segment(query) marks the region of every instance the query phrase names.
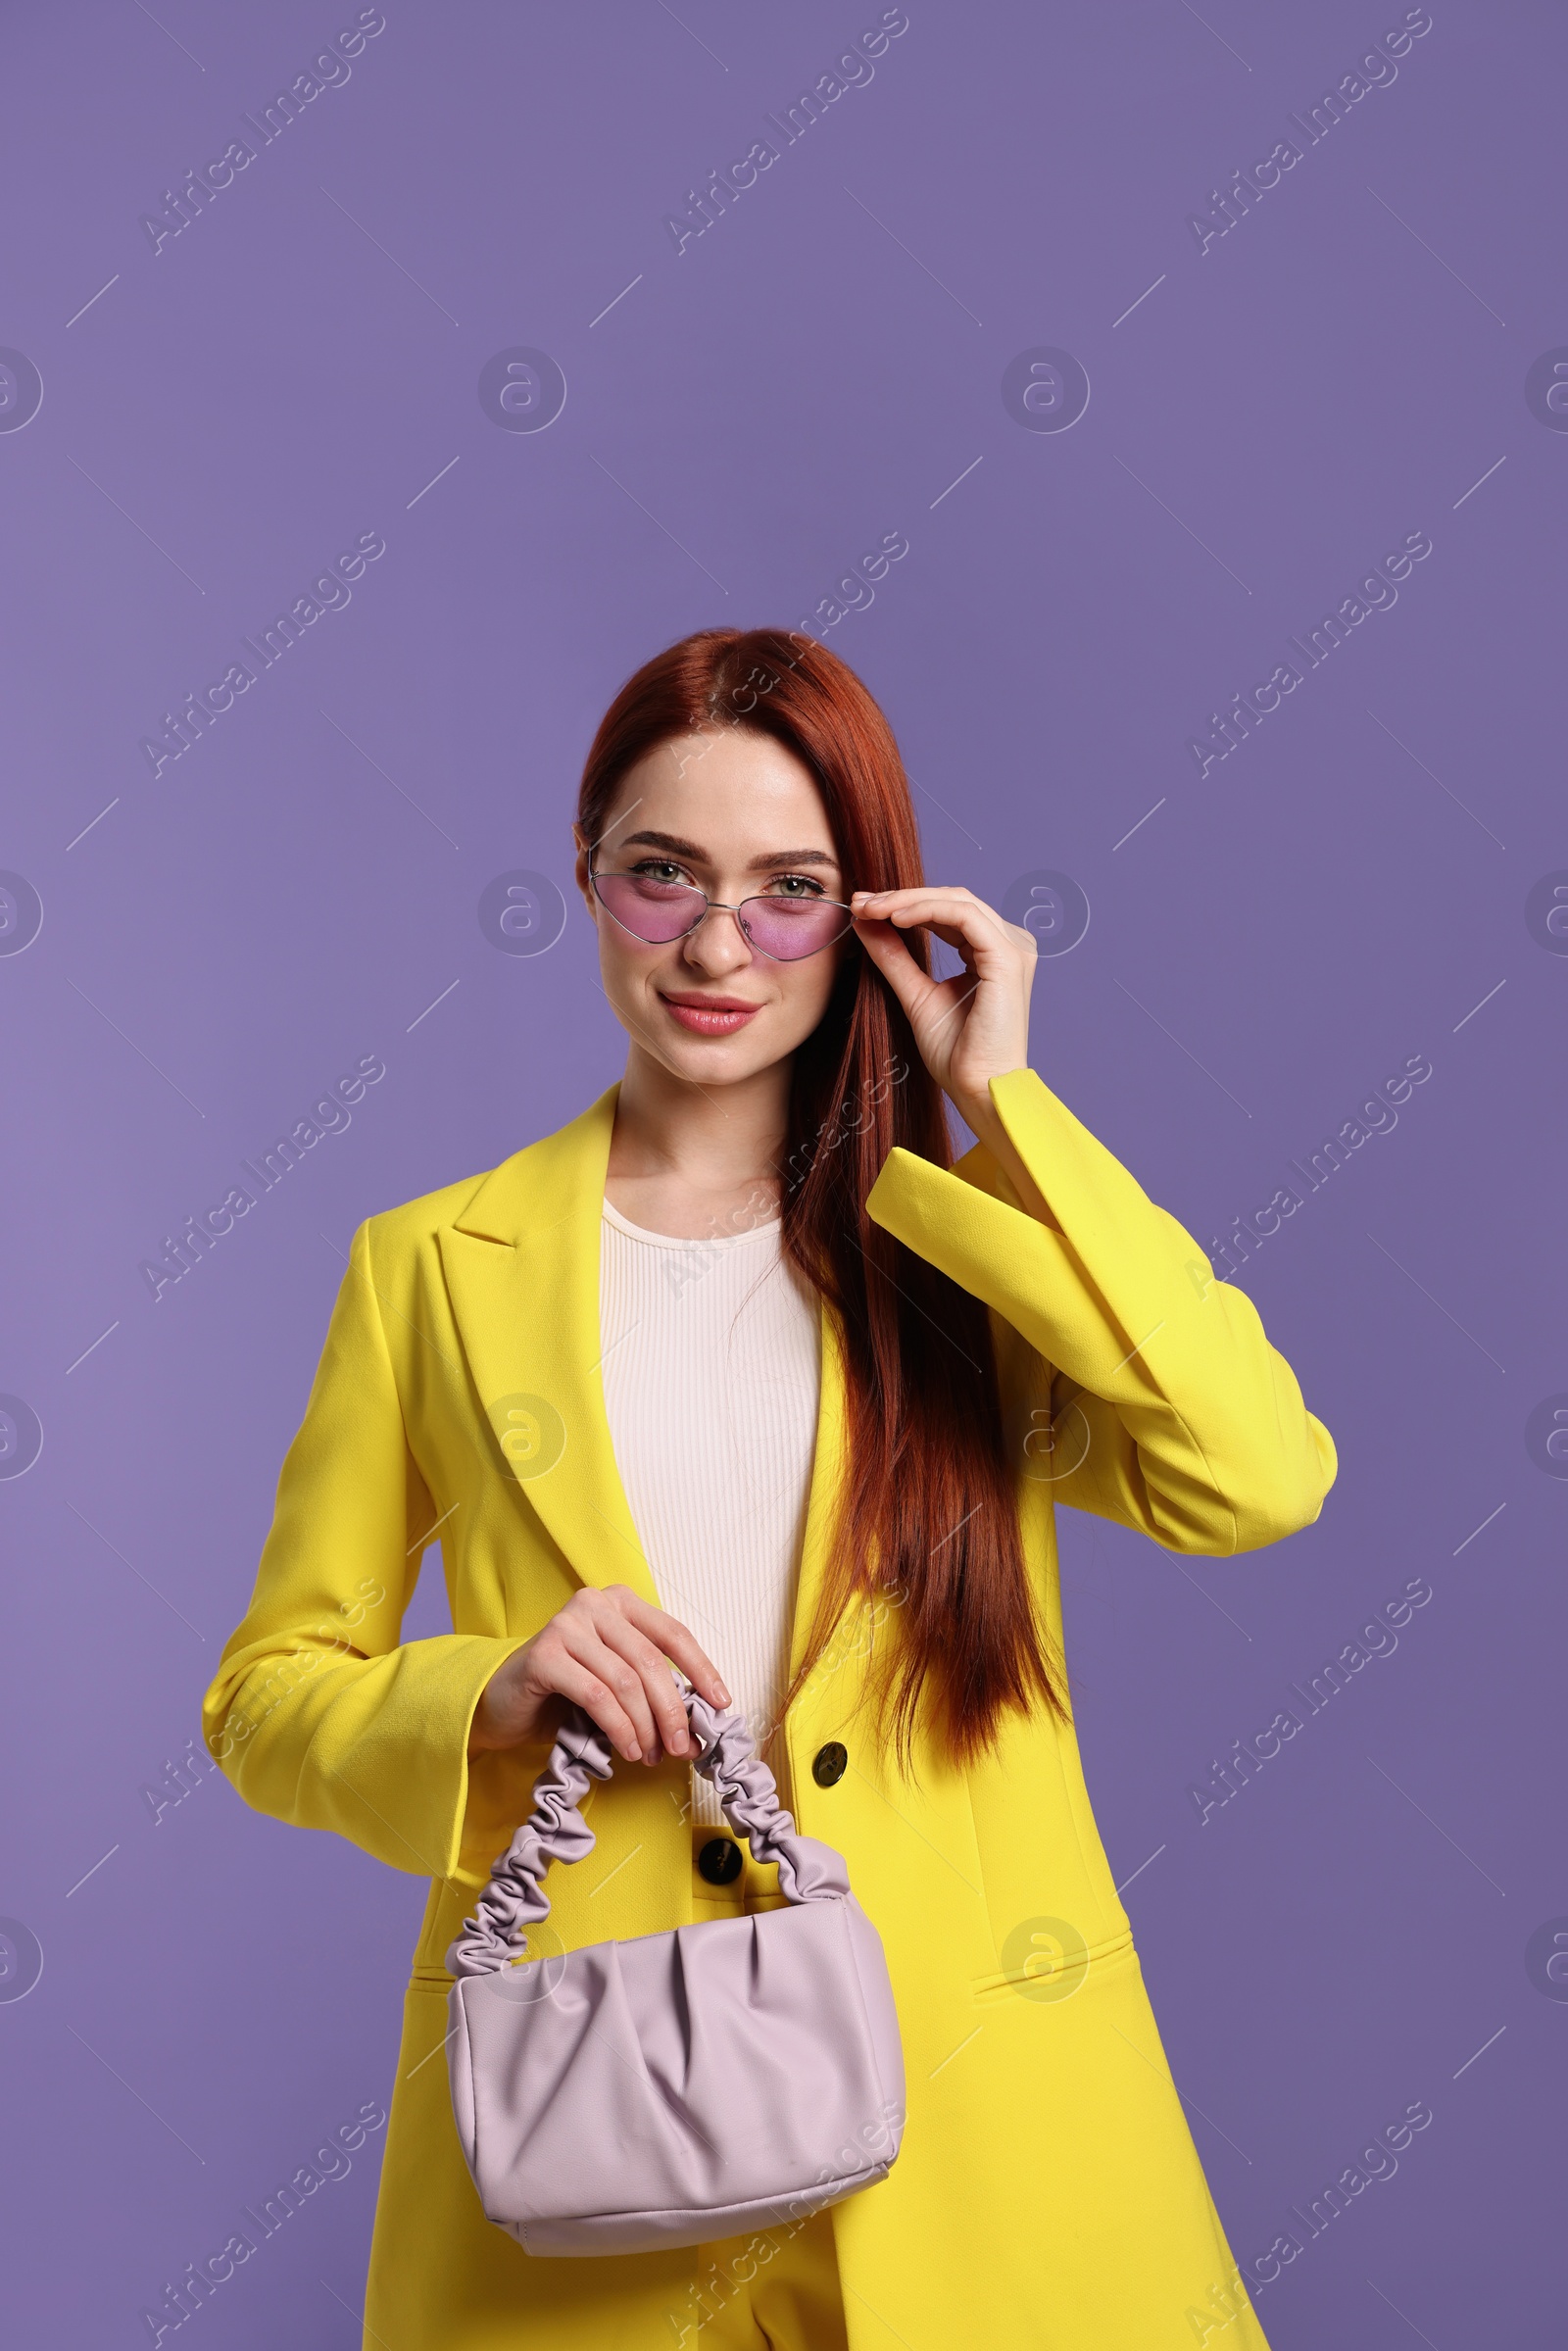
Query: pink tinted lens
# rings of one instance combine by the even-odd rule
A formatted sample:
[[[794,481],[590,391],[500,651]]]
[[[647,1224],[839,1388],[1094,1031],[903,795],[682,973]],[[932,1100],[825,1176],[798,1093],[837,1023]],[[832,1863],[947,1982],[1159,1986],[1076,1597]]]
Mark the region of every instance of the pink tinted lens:
[[[683,935],[696,921],[707,904],[703,894],[688,886],[663,883],[636,874],[602,874],[595,877],[597,893],[612,914],[632,934],[648,943],[668,943]]]
[[[769,956],[783,960],[798,959],[817,952],[837,940],[849,926],[850,914],[845,906],[821,900],[755,897],[744,902],[740,917],[744,931],[753,944]]]

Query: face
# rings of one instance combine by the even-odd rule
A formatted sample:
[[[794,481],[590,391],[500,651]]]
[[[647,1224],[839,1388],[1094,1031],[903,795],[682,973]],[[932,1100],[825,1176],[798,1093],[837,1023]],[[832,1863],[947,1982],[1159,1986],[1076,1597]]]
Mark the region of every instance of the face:
[[[664,742],[627,771],[592,855],[596,873],[644,876],[650,899],[670,884],[683,884],[731,908],[753,896],[789,902],[847,901],[853,879],[841,870],[821,795],[808,767],[773,738],[727,726]],[[577,829],[577,880],[598,932],[602,979],[612,1005],[631,1039],[675,1077],[710,1087],[748,1078],[789,1056],[820,1022],[845,956],[859,952],[853,933],[802,959],[775,960],[747,940],[734,913],[711,907],[693,933],[663,945],[648,944],[621,927],[588,885],[589,845]]]

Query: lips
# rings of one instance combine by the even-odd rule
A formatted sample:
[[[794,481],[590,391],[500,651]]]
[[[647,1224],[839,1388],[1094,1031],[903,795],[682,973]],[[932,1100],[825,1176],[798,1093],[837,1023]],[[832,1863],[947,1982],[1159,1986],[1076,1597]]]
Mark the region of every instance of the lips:
[[[691,1033],[710,1037],[729,1036],[742,1028],[763,1007],[740,999],[688,994],[664,996],[662,1000],[671,1017]]]

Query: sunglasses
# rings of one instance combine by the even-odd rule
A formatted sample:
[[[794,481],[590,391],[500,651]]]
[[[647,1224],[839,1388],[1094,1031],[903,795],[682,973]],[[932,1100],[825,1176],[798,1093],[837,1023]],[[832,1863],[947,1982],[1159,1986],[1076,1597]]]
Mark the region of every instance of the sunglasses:
[[[618,926],[646,944],[669,944],[695,931],[710,909],[732,911],[747,943],[771,959],[790,962],[815,955],[840,940],[851,927],[853,914],[849,905],[817,897],[787,899],[774,896],[753,896],[732,906],[711,900],[694,886],[666,883],[639,873],[589,873],[596,896]]]

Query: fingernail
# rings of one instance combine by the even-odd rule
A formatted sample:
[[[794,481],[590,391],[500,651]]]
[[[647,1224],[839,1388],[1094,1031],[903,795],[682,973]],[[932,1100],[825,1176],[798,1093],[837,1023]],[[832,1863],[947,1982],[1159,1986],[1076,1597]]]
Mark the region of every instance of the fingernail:
[[[657,1748],[650,1748],[643,1757],[644,1762],[651,1767],[657,1765],[661,1751]]]
[[[721,1706],[730,1707],[732,1700],[729,1691],[721,1683],[715,1683],[715,1687],[718,1702]]]

